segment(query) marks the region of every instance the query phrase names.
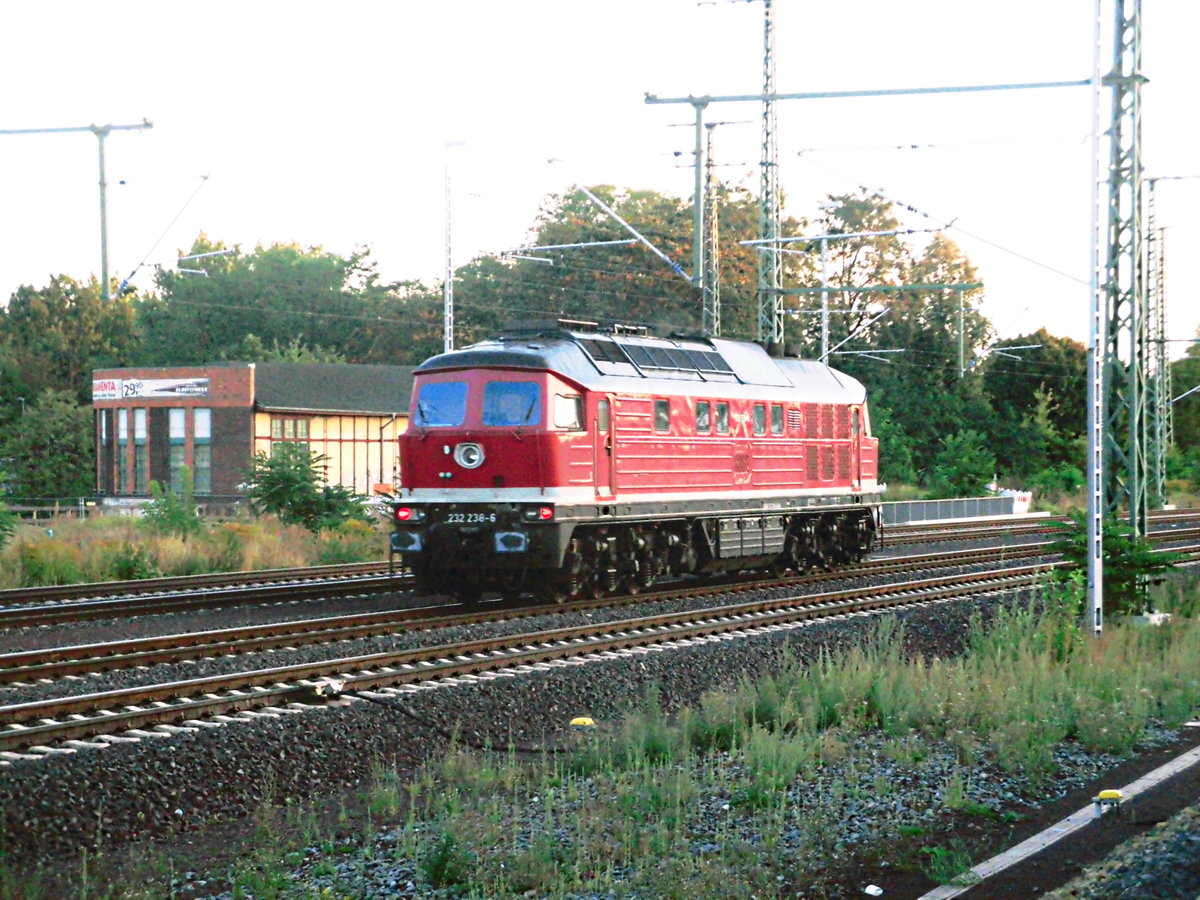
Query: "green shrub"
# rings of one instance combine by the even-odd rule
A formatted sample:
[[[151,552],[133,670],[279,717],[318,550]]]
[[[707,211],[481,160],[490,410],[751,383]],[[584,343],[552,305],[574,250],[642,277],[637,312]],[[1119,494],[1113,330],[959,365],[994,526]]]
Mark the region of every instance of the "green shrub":
[[[30,586],[74,584],[86,580],[81,570],[81,554],[79,548],[54,541],[38,541],[36,542],[22,542],[18,548],[18,558],[23,576],[23,584]]]
[[[1102,525],[1103,554],[1103,582],[1105,611],[1110,615],[1132,615],[1149,611],[1147,588],[1163,583],[1166,572],[1184,558],[1180,554],[1156,551],[1147,539],[1134,537],[1128,523],[1109,520]],[[1088,527],[1083,513],[1076,513],[1069,524],[1058,526],[1061,536],[1051,547],[1052,552],[1058,552],[1075,565],[1076,573],[1066,569],[1055,570],[1060,579],[1078,579],[1078,572],[1086,572],[1088,561]]]
[[[1085,486],[1087,482],[1086,477],[1081,469],[1077,466],[1064,462],[1052,467],[1039,471],[1028,479],[1028,487],[1035,495],[1057,497],[1075,492]]]
[[[142,507],[144,519],[150,528],[161,533],[174,534],[184,538],[197,534],[203,529],[203,523],[198,514],[194,498],[193,479],[190,469],[185,466],[182,471],[183,479],[183,491],[179,494],[162,488],[157,481],[150,481],[150,492],[153,499]]]
[[[0,547],[2,547],[9,541],[16,530],[19,519],[17,515],[10,510],[6,505],[0,502]]]
[[[134,580],[159,577],[160,573],[157,569],[144,545],[124,542],[113,552],[111,575],[116,580]]]

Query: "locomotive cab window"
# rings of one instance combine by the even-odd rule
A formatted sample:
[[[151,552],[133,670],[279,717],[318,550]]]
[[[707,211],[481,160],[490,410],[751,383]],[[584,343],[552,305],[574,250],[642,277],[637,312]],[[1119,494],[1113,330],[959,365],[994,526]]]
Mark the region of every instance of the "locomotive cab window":
[[[553,421],[556,428],[579,431],[584,430],[583,401],[581,395],[555,395],[553,409]]]
[[[725,402],[718,402],[716,405],[716,432],[720,434],[727,434],[729,431],[729,405]]]
[[[753,407],[753,433],[756,435],[762,435],[766,433],[766,408],[765,404],[757,403]]]
[[[467,382],[435,382],[422,384],[418,392],[415,408],[412,412],[412,423],[419,427],[450,427],[462,425],[465,417],[467,390]]]
[[[669,400],[661,399],[654,401],[654,431],[660,433],[665,433],[669,432],[670,426],[670,411]]]
[[[773,404],[770,411],[771,427],[771,433],[775,435],[781,435],[784,431],[784,419],[782,406]]]
[[[709,401],[698,401],[696,405],[695,418],[696,431],[700,434],[708,434],[711,430],[711,405]]]
[[[500,426],[507,427],[537,425],[540,421],[540,388],[536,382],[495,381],[487,383],[484,388],[482,422],[486,426]]]

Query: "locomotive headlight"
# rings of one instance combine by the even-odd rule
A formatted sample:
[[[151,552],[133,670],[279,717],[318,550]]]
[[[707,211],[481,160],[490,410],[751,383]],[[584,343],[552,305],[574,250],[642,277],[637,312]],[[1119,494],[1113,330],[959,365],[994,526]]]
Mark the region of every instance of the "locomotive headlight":
[[[400,523],[418,523],[425,521],[425,511],[420,507],[396,506],[394,514],[395,520]]]
[[[478,467],[484,462],[485,456],[483,449],[478,443],[462,443],[455,446],[454,453],[454,459],[462,468],[473,469]]]

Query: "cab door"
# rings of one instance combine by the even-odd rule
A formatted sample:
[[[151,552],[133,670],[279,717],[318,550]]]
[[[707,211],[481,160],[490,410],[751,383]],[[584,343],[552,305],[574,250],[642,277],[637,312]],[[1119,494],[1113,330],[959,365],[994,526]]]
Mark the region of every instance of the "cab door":
[[[615,465],[611,405],[610,399],[606,396],[598,398],[594,420],[594,476],[597,496],[608,497],[613,496]]]

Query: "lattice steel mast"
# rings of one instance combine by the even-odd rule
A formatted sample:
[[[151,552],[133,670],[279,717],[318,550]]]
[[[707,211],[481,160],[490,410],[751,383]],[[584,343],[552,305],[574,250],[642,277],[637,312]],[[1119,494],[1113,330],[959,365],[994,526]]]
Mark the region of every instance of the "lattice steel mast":
[[[1102,82],[1112,88],[1112,112],[1109,142],[1107,233],[1103,286],[1106,333],[1104,367],[1105,396],[1104,411],[1104,510],[1112,516],[1125,507],[1134,536],[1144,536],[1148,530],[1147,450],[1151,443],[1147,402],[1151,328],[1148,314],[1142,216],[1143,180],[1141,154],[1140,91],[1145,79],[1141,74],[1140,0],[1115,0],[1113,68]]]
[[[778,165],[778,140],[776,124],[775,67],[775,56],[772,0],[764,0],[764,36],[760,202],[760,219],[759,238],[764,241],[773,241],[780,236],[780,207]],[[779,253],[767,252],[758,255],[757,282],[758,314],[757,336],[760,341],[783,342],[783,316],[780,291],[782,287],[782,257]]]
[[[704,336],[719,337],[721,333],[721,324],[718,239],[719,235],[718,210],[712,148],[713,134],[716,123],[711,123],[707,126],[707,139],[702,232],[703,253],[700,262],[703,267],[702,288],[703,305],[702,326]]]
[[[1155,194],[1158,178],[1148,178],[1146,196],[1147,313],[1149,348],[1148,360],[1149,366],[1147,408],[1150,440],[1148,459],[1148,504],[1161,508],[1166,502],[1166,458],[1168,449],[1173,441],[1170,370],[1167,348],[1165,289],[1165,234],[1157,227]]]

